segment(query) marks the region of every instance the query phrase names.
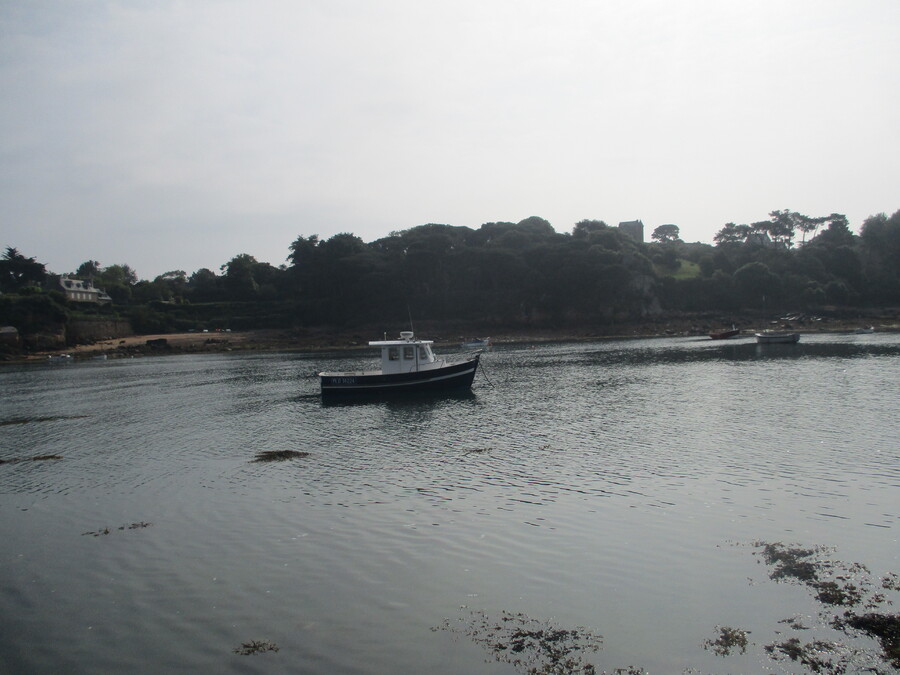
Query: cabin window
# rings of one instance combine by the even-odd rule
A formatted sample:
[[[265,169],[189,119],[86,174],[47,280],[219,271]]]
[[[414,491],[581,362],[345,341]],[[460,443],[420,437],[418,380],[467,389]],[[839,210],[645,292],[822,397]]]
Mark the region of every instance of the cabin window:
[[[412,360],[415,358],[414,354],[416,349],[412,346],[407,346],[403,348],[404,350],[403,358],[406,360]]]
[[[399,359],[399,349],[396,347],[390,347],[388,351],[388,356],[390,361],[395,361]]]

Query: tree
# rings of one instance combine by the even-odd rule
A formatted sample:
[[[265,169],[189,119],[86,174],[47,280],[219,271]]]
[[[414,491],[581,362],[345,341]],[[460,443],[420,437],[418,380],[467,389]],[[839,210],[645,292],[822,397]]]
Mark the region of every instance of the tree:
[[[112,265],[105,268],[98,274],[93,274],[97,279],[98,283],[103,284],[110,285],[114,284],[132,286],[138,282],[138,275],[129,265],[125,264],[119,265]]]
[[[332,262],[349,256],[363,252],[367,247],[361,238],[350,233],[340,233],[335,235],[318,245],[325,258]]]
[[[189,278],[187,284],[187,288],[188,294],[192,302],[208,302],[218,299],[220,295],[221,278],[212,271],[207,268],[201,268],[193,273]]]
[[[771,219],[768,224],[767,231],[774,242],[778,242],[789,248],[791,246],[797,224],[807,218],[798,213],[785,210],[779,211],[777,210],[769,213]]]
[[[519,222],[516,226],[518,230],[526,233],[533,237],[552,237],[557,234],[550,222],[543,218],[536,216],[531,216]]]
[[[781,296],[781,279],[770,271],[768,266],[760,262],[751,262],[736,270],[733,276],[735,284],[741,295],[745,307],[760,307],[764,308],[777,306]]]
[[[287,259],[291,264],[292,267],[299,268],[311,263],[315,254],[316,249],[320,243],[317,233],[307,237],[299,236],[290,246],[290,253]]]
[[[834,213],[821,220],[828,222],[828,227],[816,236],[814,240],[818,245],[843,246],[852,246],[854,243],[854,236],[850,230],[847,218],[842,214]]]
[[[678,226],[673,224],[666,224],[656,227],[650,238],[661,243],[669,243],[680,242],[681,240],[679,236],[680,230]]]
[[[46,277],[45,265],[39,263],[33,258],[26,257],[13,247],[7,247],[6,251],[0,261],[0,289],[7,292],[13,292],[18,291],[28,286],[42,284]]]
[[[187,288],[188,282],[186,273],[181,270],[173,270],[158,276],[153,280],[153,284],[158,287],[166,289],[163,294],[167,300],[176,299],[183,299]]]
[[[745,242],[752,231],[751,227],[747,225],[737,225],[732,222],[725,225],[714,237],[714,241],[717,246],[740,243]]]
[[[814,237],[819,227],[828,219],[824,218],[813,218],[805,216],[799,216],[796,224],[797,228],[803,233],[801,244],[805,243],[807,235],[812,232]],[[815,292],[811,291],[811,294],[815,294],[818,298],[818,295],[822,290],[817,288]]]
[[[99,261],[84,261],[77,269],[74,276],[81,278],[93,278],[98,276],[102,273]]]
[[[896,211],[889,219],[884,213],[868,217],[861,228],[860,237],[861,251],[870,298],[883,303],[893,303],[900,302],[900,266],[896,265],[900,257],[900,211]]]
[[[258,264],[256,258],[246,253],[235,256],[226,264],[222,265],[221,269],[224,273],[224,287],[231,299],[248,300],[256,296],[259,290],[259,286],[254,277],[254,267]]]
[[[605,229],[609,227],[603,220],[584,220],[577,222],[573,229],[572,236],[579,239],[586,238],[592,233]]]

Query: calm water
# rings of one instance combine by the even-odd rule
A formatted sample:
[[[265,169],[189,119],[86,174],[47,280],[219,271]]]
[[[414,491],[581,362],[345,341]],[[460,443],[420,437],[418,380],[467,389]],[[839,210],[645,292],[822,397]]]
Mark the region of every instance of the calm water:
[[[835,547],[835,558],[865,563],[875,576],[900,570],[900,335],[805,336],[799,345],[766,345],[680,338],[498,348],[486,354],[472,396],[322,407],[313,371],[360,368],[368,359],[336,353],[184,356],[0,368],[0,460],[0,482],[0,672],[518,673],[461,630],[441,630],[442,623],[464,627],[474,611],[490,619],[511,611],[567,629],[582,626],[603,637],[603,649],[587,658],[599,672],[634,665],[652,672],[805,672],[794,664],[772,662],[761,647],[786,631],[780,620],[801,614],[814,626],[817,609],[805,588],[771,582],[749,543],[759,540]],[[721,658],[701,646],[720,624],[752,630],[748,652]],[[284,463],[253,463],[256,452],[293,449],[310,455]],[[232,650],[253,639],[276,642],[281,651],[241,657]]]

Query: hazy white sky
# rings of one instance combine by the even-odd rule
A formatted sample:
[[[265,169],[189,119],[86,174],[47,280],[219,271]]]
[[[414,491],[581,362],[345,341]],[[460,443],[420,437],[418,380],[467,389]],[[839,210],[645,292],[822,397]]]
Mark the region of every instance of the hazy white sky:
[[[540,0],[172,0],[0,0],[0,247],[13,246],[61,274],[88,260],[131,265],[143,279],[176,269],[217,268],[239,252],[279,266],[296,237],[352,232],[368,241],[427,222],[469,226],[541,216],[566,233],[581,219],[643,220],[647,237],[658,224],[675,223],[686,241],[709,241],[725,223],[763,221],[771,210],[787,208],[814,216],[844,212],[855,232],[870,214],[900,210],[900,3],[895,0]]]

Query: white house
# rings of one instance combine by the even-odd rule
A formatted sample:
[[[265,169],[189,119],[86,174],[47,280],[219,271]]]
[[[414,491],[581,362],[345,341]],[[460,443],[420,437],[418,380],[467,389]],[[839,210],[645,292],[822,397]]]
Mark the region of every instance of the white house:
[[[60,284],[66,296],[67,300],[79,302],[85,302],[101,304],[112,302],[110,296],[104,291],[93,286],[93,282],[89,280],[84,281],[77,279],[73,279],[63,275],[60,279]]]

